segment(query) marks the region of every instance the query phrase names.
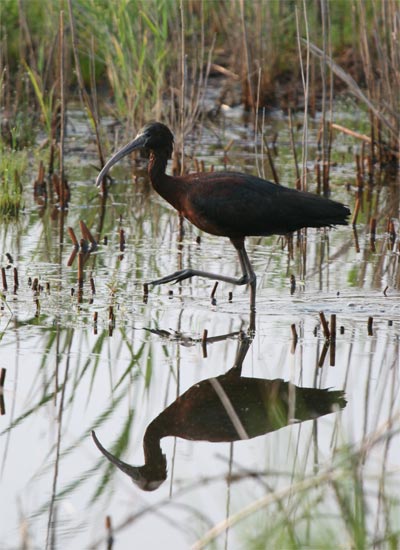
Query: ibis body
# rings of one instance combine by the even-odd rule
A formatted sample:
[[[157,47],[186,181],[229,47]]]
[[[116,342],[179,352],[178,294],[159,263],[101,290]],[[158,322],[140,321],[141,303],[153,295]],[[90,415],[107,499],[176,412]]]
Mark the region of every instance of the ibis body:
[[[148,171],[153,188],[184,217],[201,230],[216,236],[228,237],[237,251],[243,275],[239,278],[192,269],[181,270],[151,282],[154,285],[170,282],[177,282],[196,275],[237,285],[250,284],[251,290],[251,311],[255,311],[256,287],[256,277],[245,248],[245,238],[249,236],[262,236],[287,234],[305,227],[313,227],[317,228],[338,225],[346,225],[350,210],[340,203],[312,193],[291,189],[252,175],[236,172],[207,172],[195,173],[179,176],[171,176],[166,173],[167,164],[172,155],[174,138],[168,127],[158,122],[153,122],[146,125],[133,140],[113,155],[100,172],[96,184],[100,184],[112,166],[125,156],[137,149],[146,149],[149,153]]]

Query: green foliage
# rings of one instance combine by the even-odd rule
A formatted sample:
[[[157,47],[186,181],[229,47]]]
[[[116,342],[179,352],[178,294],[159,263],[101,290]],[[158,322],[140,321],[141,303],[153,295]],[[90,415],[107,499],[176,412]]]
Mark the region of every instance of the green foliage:
[[[27,159],[26,152],[21,152],[13,150],[8,150],[0,140],[0,217],[15,217],[17,216],[23,204],[22,197],[22,187],[20,179],[21,175],[25,170],[27,165]]]
[[[310,483],[306,490],[299,484],[299,490],[294,489],[290,496],[277,500],[275,504],[269,504],[268,510],[261,509],[249,516],[240,530],[240,536],[243,542],[243,546],[250,550],[263,550],[268,548],[294,550],[332,550],[344,546],[360,550],[375,547],[373,529],[376,519],[375,512],[366,504],[368,497],[367,490],[368,480],[363,478],[358,452],[352,454],[350,448],[343,447],[337,455],[338,460],[332,464],[331,471],[321,474],[317,472],[318,483],[312,484],[312,475],[309,479]],[[394,527],[390,514],[383,514],[384,532],[377,548],[392,548],[393,542],[398,540],[398,533]],[[391,501],[391,513],[395,514],[399,507],[399,501]]]
[[[107,106],[115,117],[126,122],[126,128],[130,133],[150,118],[178,119],[175,111],[180,108],[182,80],[193,87],[187,91],[186,100],[195,96],[194,82],[205,84],[201,77],[207,63],[207,56],[216,40],[212,60],[239,77],[242,101],[251,106],[255,101],[255,91],[260,85],[259,106],[275,104],[283,86],[293,81],[295,87],[284,101],[296,102],[300,80],[298,36],[304,37],[308,28],[310,41],[321,49],[323,43],[322,8],[320,2],[293,0],[282,2],[243,2],[234,1],[226,2],[182,2],[183,15],[176,0],[76,0],[70,3],[76,27],[76,37],[80,68],[86,86],[93,94],[95,86],[107,93]],[[10,82],[5,83],[0,101],[6,104],[6,95],[15,90],[14,105],[30,104],[34,95],[48,133],[49,129],[51,104],[55,105],[54,90],[58,82],[58,28],[59,4],[51,0],[35,0],[19,3],[14,0],[2,0],[2,45],[5,52],[4,61],[10,74]],[[379,49],[384,53],[390,43],[384,21],[376,28],[381,2],[366,1],[361,5],[347,0],[325,3],[329,24],[325,31],[334,56],[350,52],[350,69],[357,68],[359,78],[364,78],[362,45],[365,33],[380,40]],[[65,2],[64,8],[67,87],[74,100],[78,98],[68,11],[69,4]],[[313,78],[318,82],[320,75],[316,60],[311,58]],[[374,64],[378,59],[371,38],[370,55]],[[182,76],[182,55],[186,65]],[[388,79],[382,68],[383,81]]]

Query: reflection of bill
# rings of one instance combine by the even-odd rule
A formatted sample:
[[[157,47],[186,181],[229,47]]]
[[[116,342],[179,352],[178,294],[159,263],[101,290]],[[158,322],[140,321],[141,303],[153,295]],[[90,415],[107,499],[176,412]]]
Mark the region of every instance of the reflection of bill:
[[[195,441],[230,442],[252,438],[277,430],[290,424],[320,417],[345,407],[346,403],[343,391],[331,391],[324,389],[298,387],[281,379],[268,379],[241,377],[242,363],[251,343],[250,338],[244,338],[240,344],[235,365],[226,374],[201,381],[187,390],[153,420],[147,427],[143,441],[145,465],[137,467],[123,462],[110,453],[101,445],[93,431],[92,436],[98,448],[111,462],[128,475],[142,490],[155,490],[167,478],[167,464],[160,445],[160,440],[165,437],[172,436]]]

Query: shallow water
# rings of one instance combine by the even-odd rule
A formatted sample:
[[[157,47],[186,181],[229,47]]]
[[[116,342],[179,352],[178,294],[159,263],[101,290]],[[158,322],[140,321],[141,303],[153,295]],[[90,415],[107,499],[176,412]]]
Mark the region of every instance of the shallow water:
[[[30,184],[26,182],[26,207],[18,222],[0,225],[3,254],[9,252],[15,262],[6,270],[8,283],[0,319],[0,366],[7,369],[4,392],[5,415],[1,416],[1,548],[45,548],[105,548],[105,516],[111,516],[116,548],[168,548],[189,548],[215,525],[259,499],[259,507],[217,538],[216,548],[262,548],[268,539],[278,549],[283,542],[276,530],[288,521],[300,541],[324,540],[332,546],[352,540],[343,525],[343,511],[338,504],[336,476],[345,483],[350,494],[362,494],[369,540],[383,539],[399,512],[398,503],[388,510],[387,501],[399,499],[399,355],[398,246],[389,251],[384,222],[393,192],[389,186],[380,187],[378,234],[373,252],[367,227],[358,224],[359,253],[350,227],[308,232],[305,256],[295,236],[293,259],[280,238],[249,239],[248,250],[258,276],[256,332],[243,363],[242,377],[290,381],[293,386],[344,390],[347,402],[343,409],[312,420],[290,424],[268,434],[233,443],[194,441],[170,437],[160,440],[167,462],[167,479],[155,492],[143,492],[105,459],[89,436],[93,428],[102,444],[131,465],[144,464],[142,442],[146,427],[166,406],[199,381],[222,375],[234,365],[240,339],[237,335],[202,345],[205,328],[209,338],[248,330],[249,291],[220,283],[216,291],[216,304],[211,304],[212,281],[193,280],[152,290],[144,304],[142,283],[176,270],[180,259],[183,265],[229,274],[238,273],[237,256],[227,240],[202,234],[197,244],[198,230],[187,224],[181,250],[177,243],[178,217],[149,188],[141,165],[132,169],[141,175],[134,187],[126,162],[112,171],[116,182],[109,198],[99,246],[86,263],[82,300],[77,299],[77,261],[67,266],[72,247],[67,235],[60,246],[60,214],[51,220],[51,206],[44,210],[33,201]],[[94,183],[94,148],[83,151],[86,126],[79,111],[70,114],[67,162],[72,198],[64,225],[73,227],[79,239],[79,220],[83,219],[96,238],[100,206]],[[237,113],[229,113],[219,131],[206,126],[201,137],[188,138],[186,153],[222,169],[221,145],[236,140],[228,155],[228,167],[254,173],[264,167],[260,156],[255,156],[251,127],[244,128]],[[332,169],[333,197],[354,206],[354,143],[340,134],[335,140],[336,164]],[[292,181],[294,173],[286,121],[277,115],[271,118],[270,132],[278,131],[276,164],[283,184]],[[325,340],[319,318],[320,311],[338,316],[335,354],[331,345],[320,367]],[[27,278],[38,278],[43,290],[35,295]],[[12,267],[18,267],[19,289],[13,294]],[[310,160],[313,156],[317,124],[310,130]],[[122,252],[119,246],[119,227],[125,230],[126,246]],[[276,492],[282,491],[283,512],[276,503]],[[313,486],[304,493],[299,486],[305,479]],[[298,332],[298,344],[293,346],[292,323]],[[290,277],[296,277],[296,290],[290,294]],[[368,317],[373,317],[372,334],[368,334]],[[92,275],[95,286],[94,295],[89,282]],[[110,323],[110,306],[116,319]]]

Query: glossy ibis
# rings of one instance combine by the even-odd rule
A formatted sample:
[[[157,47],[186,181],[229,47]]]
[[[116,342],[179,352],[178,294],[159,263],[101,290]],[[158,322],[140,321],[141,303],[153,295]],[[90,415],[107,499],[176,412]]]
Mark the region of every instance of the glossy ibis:
[[[154,285],[181,281],[195,275],[239,285],[250,284],[251,294],[251,311],[255,312],[256,290],[256,276],[245,248],[245,238],[249,236],[264,236],[289,233],[305,227],[321,227],[337,225],[346,225],[350,210],[340,203],[311,193],[290,189],[255,176],[234,172],[223,172],[196,173],[180,176],[171,176],[166,174],[167,163],[172,154],[174,140],[173,135],[167,126],[158,122],[153,122],[144,126],[134,139],[113,155],[108,161],[98,175],[96,185],[100,184],[112,166],[125,156],[137,149],[146,149],[149,153],[148,171],[153,188],[182,215],[201,230],[214,235],[228,237],[237,251],[243,276],[239,278],[192,269],[182,270],[150,282]]]
[[[194,441],[229,442],[252,438],[275,431],[291,424],[317,418],[343,408],[347,405],[344,392],[318,388],[300,387],[280,379],[268,379],[245,377],[241,376],[243,361],[251,344],[251,338],[244,336],[240,343],[234,366],[223,375],[203,380],[193,385],[150,422],[144,434],[143,445],[145,464],[141,466],[134,466],[124,462],[104,448],[93,431],[92,434],[95,444],[107,459],[130,477],[141,489],[149,491],[157,489],[167,477],[167,463],[160,444],[162,438],[172,436]]]

